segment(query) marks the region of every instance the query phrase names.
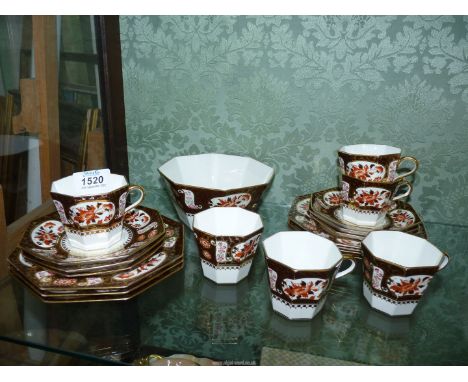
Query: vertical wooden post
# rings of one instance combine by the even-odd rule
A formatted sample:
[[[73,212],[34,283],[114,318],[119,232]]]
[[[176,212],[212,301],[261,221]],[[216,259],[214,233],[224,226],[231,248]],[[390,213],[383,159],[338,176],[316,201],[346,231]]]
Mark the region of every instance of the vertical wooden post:
[[[107,164],[111,172],[123,175],[129,180],[129,173],[125,119],[124,97],[120,35],[119,16],[96,16],[97,51],[98,49],[100,86],[102,98],[102,114]]]
[[[38,117],[39,125],[41,179],[41,196],[43,202],[50,198],[49,194],[51,182],[60,178],[60,143],[59,126],[58,103],[58,73],[56,23],[55,16],[32,16],[33,35],[34,57],[37,101],[39,105],[39,113]]]
[[[6,252],[7,248],[7,238],[8,240],[7,231],[6,218],[4,206],[4,198],[2,188],[0,184],[0,279],[7,274]]]

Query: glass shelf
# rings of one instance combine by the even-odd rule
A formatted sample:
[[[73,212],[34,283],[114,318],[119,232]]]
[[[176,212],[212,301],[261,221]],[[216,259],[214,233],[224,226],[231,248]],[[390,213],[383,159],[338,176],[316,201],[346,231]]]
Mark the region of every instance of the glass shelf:
[[[430,241],[450,255],[451,261],[446,269],[437,274],[413,315],[409,317],[390,317],[371,309],[362,295],[362,279],[360,266],[350,275],[335,281],[323,311],[311,321],[290,321],[273,312],[271,306],[263,253],[259,249],[248,278],[236,285],[220,287],[203,277],[195,242],[190,231],[186,228],[185,266],[183,270],[132,300],[124,302],[69,304],[44,304],[17,281],[9,277],[0,282],[0,339],[96,362],[127,363],[151,353],[166,355],[182,353],[224,361],[228,364],[259,364],[263,348],[280,349],[333,359],[337,364],[342,361],[380,365],[462,365],[468,363],[468,313],[467,302],[468,227],[425,222]],[[289,206],[263,204],[260,210],[265,226],[263,239],[278,231],[287,230],[287,217]],[[157,209],[167,217],[177,218],[165,191],[157,189],[147,189],[147,197],[144,204]],[[276,363],[284,364],[285,360],[278,358]]]

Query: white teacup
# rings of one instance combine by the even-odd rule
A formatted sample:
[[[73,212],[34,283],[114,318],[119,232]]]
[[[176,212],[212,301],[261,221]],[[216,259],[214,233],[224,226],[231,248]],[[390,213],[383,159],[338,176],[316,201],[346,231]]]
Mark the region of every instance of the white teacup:
[[[320,236],[309,232],[288,231],[274,234],[263,242],[268,272],[273,310],[290,319],[311,319],[317,315],[324,305],[329,290],[334,280],[351,272],[355,266],[355,261],[348,259],[351,263],[349,267],[342,271],[338,272],[344,258],[339,250],[333,242]]]
[[[234,284],[247,277],[263,230],[263,224],[261,218],[258,214],[239,207],[215,207],[200,212],[194,216],[193,229],[197,242],[204,276],[219,284]]]
[[[117,244],[121,239],[124,218],[127,213],[141,203],[144,197],[144,189],[140,186],[127,184],[125,177],[117,174],[108,174],[106,185],[92,189],[80,189],[76,184],[73,176],[66,177],[52,183],[51,194],[54,203],[64,227],[70,245],[79,250],[88,251],[98,250],[111,247]],[[127,196],[132,190],[137,190],[140,194],[136,202],[127,207]]]
[[[389,315],[409,315],[413,312],[435,273],[442,269],[447,265],[449,257],[425,239],[397,231],[374,231],[367,236],[362,243],[364,280],[363,285],[363,295],[372,307]]]

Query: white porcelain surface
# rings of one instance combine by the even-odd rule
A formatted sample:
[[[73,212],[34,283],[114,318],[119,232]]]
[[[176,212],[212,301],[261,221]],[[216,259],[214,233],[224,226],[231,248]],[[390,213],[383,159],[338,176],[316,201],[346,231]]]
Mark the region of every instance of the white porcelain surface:
[[[285,231],[272,235],[263,242],[267,264],[270,291],[273,310],[289,319],[311,319],[316,316],[323,306],[326,299],[326,292],[335,278],[341,277],[351,272],[355,266],[355,262],[350,259],[350,266],[340,272],[334,269],[342,263],[343,258],[339,250],[333,242],[311,232],[295,231]],[[306,273],[299,278],[297,271],[310,272],[311,276]],[[323,272],[321,277],[316,277],[313,272]],[[277,262],[287,267],[285,272],[283,267],[279,267]]]
[[[271,298],[272,304],[272,309],[289,319],[294,320],[308,320],[314,318],[321,310],[325,304],[326,296],[315,304],[303,304],[295,306],[282,299],[279,298],[274,295],[273,294]]]
[[[341,205],[341,216],[344,221],[357,225],[364,226],[374,227],[383,224],[385,220],[386,214],[387,213],[383,211],[379,212],[371,212],[364,210],[358,210],[354,208],[351,208],[345,205]]]
[[[310,232],[292,231],[280,232],[271,236],[263,242],[266,253],[268,257],[285,265],[295,270],[318,270],[329,269],[342,260],[342,256],[336,245],[331,241],[320,236]]]
[[[51,192],[59,193],[60,194],[79,197],[80,196],[90,196],[108,193],[118,189],[127,185],[127,182],[124,176],[115,174],[110,174],[106,177],[108,181],[105,188],[101,187],[93,189],[85,189],[75,188],[74,180],[72,175],[53,182],[51,188]]]
[[[440,266],[445,262],[444,255],[438,248],[425,239],[401,232],[397,231],[373,231],[364,239],[363,243],[375,257],[404,267],[431,267]]]
[[[254,159],[247,157],[211,153],[206,154],[182,156],[176,157],[163,164],[159,169],[161,173],[173,182],[179,184],[203,188],[225,190],[256,186],[269,183],[273,176],[274,170],[270,167]]]
[[[364,297],[373,308],[392,316],[397,315],[407,315],[412,314],[434,274],[425,268],[435,267],[440,270],[448,264],[448,257],[437,248],[425,239],[397,231],[373,231],[364,239],[363,244],[376,259],[367,259],[367,252],[363,252],[367,260],[371,261],[372,273],[371,285],[364,281],[363,286]],[[385,273],[384,264],[377,261],[390,263],[401,268],[411,270],[409,274],[399,274]],[[376,261],[378,265],[372,263]]]
[[[104,248],[94,248],[92,247],[84,248],[81,245],[81,242],[77,243],[70,243],[70,236],[74,235],[65,235],[63,239],[60,244],[63,250],[67,251],[71,256],[82,257],[86,257],[90,258],[109,254],[124,249],[125,245],[131,240],[133,234],[128,228],[122,229],[120,240],[116,241],[116,235],[114,234],[113,244],[109,245]]]
[[[370,144],[358,144],[356,145],[350,145],[344,146],[339,149],[339,152],[355,155],[359,155],[378,156],[382,155],[401,154],[401,149],[396,147],[384,145]]]
[[[257,213],[236,207],[215,207],[198,213],[194,216],[193,227],[197,229],[205,232],[214,236],[246,236],[262,228],[263,226],[261,218]]]
[[[259,234],[246,240],[239,241],[239,238],[246,237],[263,228],[263,224],[260,216],[256,213],[237,207],[216,207],[200,212],[194,216],[193,225],[194,229],[202,231],[214,237],[216,248],[216,262],[221,263],[225,262],[229,253],[235,258],[240,261],[244,259],[246,255],[244,250],[247,242],[253,243],[252,252],[249,252],[248,256],[252,256],[250,260],[246,260],[240,264],[220,264],[216,266],[209,262],[201,258],[202,268],[204,276],[219,284],[234,284],[247,277],[251,267],[254,253],[255,254],[260,236]],[[232,243],[228,254],[228,245],[226,237],[235,237],[237,241],[236,246]],[[216,238],[223,236],[223,241]],[[237,254],[242,253],[244,257]]]
[[[87,251],[105,250],[113,246],[118,243],[122,240],[122,231],[123,225],[119,224],[112,229],[108,231],[104,231],[98,232],[91,234],[85,236],[77,232],[75,229],[65,226],[65,231],[69,242],[71,246],[78,250]]]
[[[70,245],[81,251],[104,250],[116,244],[121,240],[122,230],[122,220],[125,214],[133,209],[141,203],[144,197],[144,189],[136,185],[129,186],[124,176],[120,175],[103,173],[104,181],[98,188],[84,189],[77,185],[73,175],[63,178],[52,183],[51,190],[53,201],[62,222],[65,226],[66,234],[69,239]],[[127,195],[135,190],[139,192],[139,198],[132,204],[126,207]],[[142,210],[140,216],[136,217],[142,225],[146,215]],[[111,201],[114,196],[118,196],[118,201]],[[71,204],[66,211],[64,205]]]
[[[224,265],[216,266],[204,260],[201,261],[203,273],[205,277],[213,281],[218,284],[235,284],[247,277],[252,266],[253,258],[237,266],[231,265],[226,266]]]
[[[393,300],[387,298],[379,295],[373,291],[364,281],[363,283],[363,295],[370,305],[373,308],[391,316],[399,316],[408,315],[412,314],[416,307],[418,303],[417,301],[406,301],[400,302]]]

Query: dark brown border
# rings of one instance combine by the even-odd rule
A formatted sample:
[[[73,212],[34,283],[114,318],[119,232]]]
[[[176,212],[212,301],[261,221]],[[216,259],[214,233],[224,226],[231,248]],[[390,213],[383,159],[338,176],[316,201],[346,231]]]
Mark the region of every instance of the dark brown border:
[[[121,50],[119,20],[119,16],[95,16],[96,40],[98,54],[100,87],[101,91],[102,105],[102,112],[106,157],[108,168],[114,173],[123,175],[128,179],[129,173],[125,116]]]

